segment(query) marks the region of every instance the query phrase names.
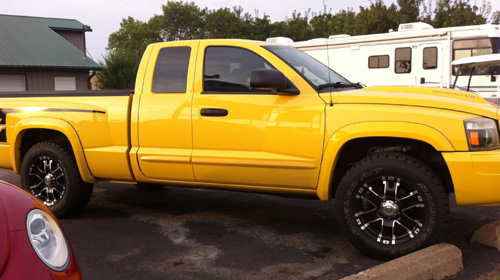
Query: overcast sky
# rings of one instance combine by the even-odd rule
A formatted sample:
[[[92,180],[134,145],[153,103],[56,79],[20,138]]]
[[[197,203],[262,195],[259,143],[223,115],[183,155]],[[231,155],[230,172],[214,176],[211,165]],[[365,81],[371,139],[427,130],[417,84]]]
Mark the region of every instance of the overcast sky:
[[[37,0],[0,0],[0,14],[19,15],[43,17],[75,19],[86,25],[92,26],[93,31],[86,34],[88,53],[97,61],[102,60],[108,40],[108,36],[119,29],[121,20],[129,16],[142,21],[148,21],[153,15],[162,13],[162,5],[166,4],[168,0]],[[352,7],[357,12],[359,6],[366,7],[370,4],[369,0],[278,0],[273,1],[265,0],[193,0],[201,8],[216,9],[226,7],[240,6],[254,16],[257,9],[261,18],[264,13],[270,16],[271,21],[280,21],[291,16],[294,10],[302,13],[310,8],[312,12],[319,12],[324,10],[324,5],[334,13]],[[500,10],[500,0],[491,0],[493,11]],[[383,0],[387,6],[396,0]],[[477,0],[478,5],[483,1]]]

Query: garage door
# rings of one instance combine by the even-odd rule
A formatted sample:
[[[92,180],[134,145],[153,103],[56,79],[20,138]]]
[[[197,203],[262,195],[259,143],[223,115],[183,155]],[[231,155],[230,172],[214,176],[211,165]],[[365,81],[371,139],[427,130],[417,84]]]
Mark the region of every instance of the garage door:
[[[7,92],[22,91],[26,91],[26,86],[25,75],[2,75],[4,74],[0,75],[0,92]]]

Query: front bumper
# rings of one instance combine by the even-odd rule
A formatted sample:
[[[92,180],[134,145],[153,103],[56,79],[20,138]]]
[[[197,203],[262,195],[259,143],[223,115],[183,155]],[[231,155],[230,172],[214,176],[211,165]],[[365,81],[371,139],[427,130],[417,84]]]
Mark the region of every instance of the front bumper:
[[[442,154],[447,164],[453,181],[457,205],[496,205],[500,204],[500,150],[495,151],[479,152],[444,152]]]

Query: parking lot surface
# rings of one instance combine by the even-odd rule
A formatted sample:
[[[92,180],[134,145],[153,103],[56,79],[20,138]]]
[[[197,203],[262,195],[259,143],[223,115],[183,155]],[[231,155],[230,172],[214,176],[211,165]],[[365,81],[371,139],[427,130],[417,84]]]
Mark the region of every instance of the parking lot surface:
[[[354,249],[343,236],[335,223],[334,206],[335,201],[327,202],[262,194],[190,188],[166,187],[156,190],[142,190],[134,186],[109,183],[100,183],[95,185],[93,196],[89,204],[82,213],[61,221],[69,237],[81,267],[84,279],[339,279],[375,266],[384,262],[366,256]],[[500,207],[455,207],[453,200],[448,229],[443,241],[457,246],[463,253],[464,271],[450,279],[482,279],[500,276],[500,250],[477,244],[470,244],[470,239],[475,230],[485,224],[500,219]],[[0,171],[0,179],[19,185],[19,178],[15,173]]]

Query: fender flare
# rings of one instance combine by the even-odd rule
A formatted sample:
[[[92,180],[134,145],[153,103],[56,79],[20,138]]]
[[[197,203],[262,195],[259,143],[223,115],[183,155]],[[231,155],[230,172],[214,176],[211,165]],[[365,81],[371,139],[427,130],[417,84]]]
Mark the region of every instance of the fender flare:
[[[438,151],[454,151],[454,148],[450,140],[442,133],[438,130],[428,125],[418,123],[387,121],[381,121],[379,122],[361,122],[347,125],[334,132],[325,144],[321,170],[316,194],[322,201],[329,201],[332,197],[332,189],[331,182],[335,171],[335,167],[339,159],[339,152],[345,144],[352,140],[371,137],[382,137],[403,138],[420,141],[428,144],[433,147]]]
[[[23,136],[28,130],[35,129],[40,129],[57,131],[65,135],[72,147],[80,175],[85,182],[96,183],[97,181],[90,171],[87,162],[79,136],[74,127],[68,122],[61,119],[48,117],[32,117],[23,119],[17,122],[10,133],[10,156],[12,160],[13,171],[19,174],[20,172],[21,160],[20,149]]]

